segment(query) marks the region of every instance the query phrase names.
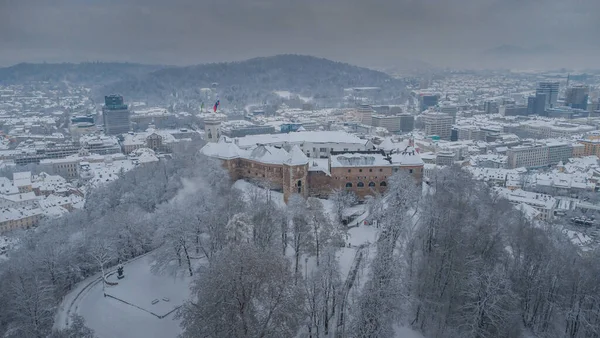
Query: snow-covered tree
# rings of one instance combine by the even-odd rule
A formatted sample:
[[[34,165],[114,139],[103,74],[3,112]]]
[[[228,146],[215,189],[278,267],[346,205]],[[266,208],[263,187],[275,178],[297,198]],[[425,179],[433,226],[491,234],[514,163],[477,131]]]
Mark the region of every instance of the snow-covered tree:
[[[342,223],[344,216],[344,211],[348,208],[352,206],[357,203],[358,199],[354,193],[348,190],[344,189],[336,189],[330,194],[329,199],[333,202],[334,210],[337,222]]]
[[[180,270],[186,270],[189,275],[193,276],[193,270],[192,257],[194,244],[193,242],[194,238],[190,229],[191,225],[193,221],[190,214],[174,204],[164,204],[155,213],[155,220],[158,224],[158,229],[155,236],[155,244],[158,248],[154,255],[155,261],[153,268],[154,271],[167,271],[175,274]]]
[[[253,227],[249,220],[247,215],[243,213],[235,215],[230,219],[225,228],[227,232],[227,239],[229,243],[241,243],[239,242],[249,243],[253,237]]]
[[[85,321],[83,317],[76,314],[71,316],[70,324],[68,328],[60,330],[56,330],[51,333],[48,338],[96,338],[93,330],[85,326]]]
[[[340,230],[338,226],[334,225],[325,211],[322,202],[315,198],[308,198],[308,220],[311,230],[311,237],[313,241],[313,248],[316,259],[316,264],[320,265],[320,256],[325,247],[332,245],[338,245],[342,242]]]
[[[292,238],[292,247],[294,251],[294,272],[298,276],[300,264],[300,258],[302,254],[308,254],[312,248],[314,242],[312,229],[310,225],[310,216],[307,201],[302,196],[294,194],[289,198],[288,205],[288,221],[290,225],[290,230]]]
[[[328,247],[323,252],[321,264],[314,270],[310,272],[303,282],[304,292],[306,299],[305,305],[306,313],[308,317],[306,326],[309,337],[317,337],[327,336],[332,332],[335,322],[334,318],[338,299],[341,289],[341,278],[339,270],[339,263],[336,257],[334,248]]]
[[[8,271],[3,277],[3,290],[8,292],[5,300],[7,301],[0,311],[6,311],[10,319],[7,332],[5,337],[45,337],[46,333],[50,330],[54,322],[54,317],[56,304],[51,283],[40,275],[38,275],[35,269],[35,262],[30,260],[20,262],[12,261]],[[19,263],[25,263],[28,262],[33,264],[16,264]]]
[[[388,190],[380,203],[385,203],[380,222],[381,230],[376,243],[376,255],[371,264],[370,278],[364,286],[357,310],[357,315],[353,324],[353,332],[356,337],[392,337],[394,321],[397,318],[403,290],[398,282],[400,274],[401,260],[395,255],[399,245],[401,251],[412,236],[412,231],[418,213],[420,190],[411,176],[404,173],[398,173],[389,179]]]
[[[104,290],[106,278],[106,271],[107,265],[115,259],[115,250],[112,243],[105,237],[94,236],[89,240],[88,254],[97,265],[98,268],[101,272],[102,284]]]
[[[263,250],[250,243],[242,243],[228,247],[220,252],[209,265],[199,271],[193,286],[194,300],[186,303],[179,311],[179,316],[182,320],[183,337],[293,337],[297,332],[301,321],[304,316],[302,304],[303,300],[302,289],[294,283],[294,279],[287,260],[276,252]]]

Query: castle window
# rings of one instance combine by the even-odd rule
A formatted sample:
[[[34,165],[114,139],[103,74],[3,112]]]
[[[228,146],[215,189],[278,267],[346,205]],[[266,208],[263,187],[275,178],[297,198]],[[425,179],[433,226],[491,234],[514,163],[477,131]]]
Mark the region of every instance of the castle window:
[[[374,187],[377,185],[373,182],[369,182],[368,186],[370,187]]]
[[[357,187],[361,188],[364,187],[364,183],[362,182],[358,182]]]
[[[302,181],[300,180],[298,180],[297,185],[299,187],[303,186],[302,185]]]
[[[379,171],[382,172],[384,170],[380,168]]]
[[[351,171],[351,169],[348,169],[348,173],[352,172]]]
[[[352,183],[351,182],[347,182],[345,186],[347,187],[345,188],[352,188]]]
[[[363,169],[359,169],[359,172],[363,172]]]
[[[380,183],[380,186],[384,187],[387,186],[387,183],[384,181]]]
[[[409,173],[413,174],[411,173],[413,173],[413,169],[409,169]]]
[[[370,169],[369,168],[369,172],[372,172],[374,170]]]

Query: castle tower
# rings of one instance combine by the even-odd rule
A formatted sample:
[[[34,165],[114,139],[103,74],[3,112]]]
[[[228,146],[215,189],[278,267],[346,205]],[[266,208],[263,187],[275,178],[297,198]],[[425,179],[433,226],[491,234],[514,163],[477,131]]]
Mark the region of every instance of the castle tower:
[[[205,126],[205,141],[215,143],[219,141],[221,134],[221,121],[217,119],[208,118],[204,120]]]
[[[289,153],[289,157],[283,164],[283,184],[284,200],[286,203],[292,194],[298,194],[304,197],[308,196],[309,192],[307,184],[308,166],[309,161],[307,157],[297,145],[294,145]]]

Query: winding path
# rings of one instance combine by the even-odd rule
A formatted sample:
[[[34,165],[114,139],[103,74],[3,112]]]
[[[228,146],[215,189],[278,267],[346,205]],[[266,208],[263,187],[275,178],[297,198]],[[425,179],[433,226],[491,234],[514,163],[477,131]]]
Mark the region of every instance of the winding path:
[[[78,283],[77,286],[64,297],[59,306],[55,318],[54,329],[63,329],[68,327],[69,325],[70,318],[73,313],[77,313],[78,307],[81,300],[92,288],[102,280],[101,271],[89,277]],[[136,257],[122,264],[126,265],[150,254],[152,251],[149,252]],[[114,270],[108,270],[107,275],[115,273],[116,269]]]

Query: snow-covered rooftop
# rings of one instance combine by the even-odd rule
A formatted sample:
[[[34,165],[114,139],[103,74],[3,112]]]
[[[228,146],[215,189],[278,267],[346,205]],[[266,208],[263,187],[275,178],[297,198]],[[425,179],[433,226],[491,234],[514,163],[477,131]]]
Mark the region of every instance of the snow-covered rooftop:
[[[309,160],[308,158],[297,145],[294,145],[290,151],[289,156],[285,163],[289,165],[303,165],[307,164]]]
[[[334,155],[331,156],[331,167],[350,167],[348,166],[356,167],[379,166],[419,166],[424,164],[418,153],[411,148],[407,148],[407,151],[404,151],[385,156],[379,153],[371,153],[367,154],[361,153],[346,153]]]
[[[208,143],[200,149],[200,152],[206,156],[219,158],[225,160],[237,158],[241,157],[244,152],[233,142],[228,142],[225,138],[221,138],[219,142],[215,143]]]
[[[13,173],[13,177],[14,185],[18,187],[31,185],[31,172],[27,171],[29,172],[21,172]]]
[[[291,133],[275,134],[251,135],[236,138],[237,145],[242,148],[246,148],[254,146],[258,144],[274,144],[281,145],[286,144],[319,143],[336,143],[355,144],[366,145],[368,141],[348,133],[339,131],[300,131]]]

